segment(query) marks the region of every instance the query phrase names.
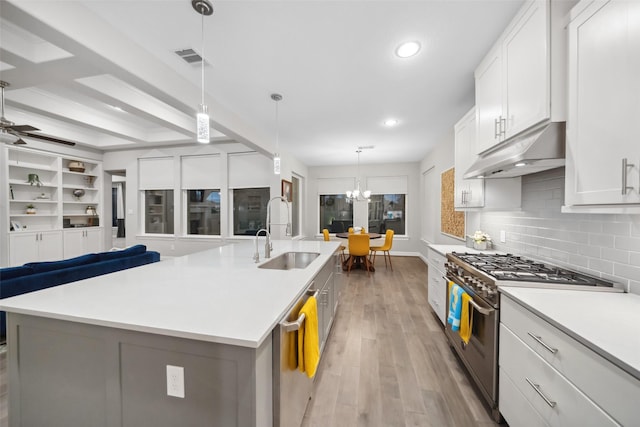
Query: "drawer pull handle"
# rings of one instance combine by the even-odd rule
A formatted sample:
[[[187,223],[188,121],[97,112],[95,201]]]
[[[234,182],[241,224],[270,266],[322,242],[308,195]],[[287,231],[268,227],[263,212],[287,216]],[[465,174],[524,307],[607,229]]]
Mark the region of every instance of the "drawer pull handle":
[[[535,335],[530,332],[528,332],[529,337],[530,336],[547,350],[553,354],[557,353],[558,349],[551,347],[543,341],[541,337]]]
[[[532,382],[529,378],[525,377],[526,380],[529,384],[537,393],[551,408],[555,407],[557,403],[553,401],[550,400],[541,390],[539,385]]]

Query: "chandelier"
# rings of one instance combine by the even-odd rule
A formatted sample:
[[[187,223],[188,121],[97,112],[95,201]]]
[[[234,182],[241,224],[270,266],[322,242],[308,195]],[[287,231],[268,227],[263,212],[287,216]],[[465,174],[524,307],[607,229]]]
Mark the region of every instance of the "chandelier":
[[[349,203],[356,201],[365,201],[370,202],[371,191],[367,190],[361,192],[360,185],[360,173],[359,168],[360,158],[360,154],[362,151],[362,147],[358,147],[356,151],[357,155],[357,164],[356,187],[354,190],[346,191],[347,201]]]

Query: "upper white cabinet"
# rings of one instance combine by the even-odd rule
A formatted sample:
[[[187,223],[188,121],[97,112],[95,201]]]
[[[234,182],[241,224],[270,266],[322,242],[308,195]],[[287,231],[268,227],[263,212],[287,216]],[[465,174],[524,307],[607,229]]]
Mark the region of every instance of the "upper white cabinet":
[[[567,1],[533,0],[525,3],[494,46],[475,70],[477,135],[476,153],[482,153],[544,120],[564,121],[565,117],[564,87],[566,62],[563,58],[565,35],[562,29],[562,18],[575,2]]]
[[[472,108],[454,127],[455,135],[455,188],[454,207],[458,210],[473,210],[473,208],[498,209],[518,209],[521,205],[521,177],[498,179],[463,179],[465,173],[478,157],[475,153],[476,137],[476,109]]]
[[[567,128],[567,144],[565,204],[570,207],[593,207],[607,205],[622,212],[640,211],[640,1],[611,0],[582,2],[573,9],[569,28],[569,105]]]
[[[484,206],[484,179],[464,179],[463,176],[465,172],[471,165],[477,157],[474,150],[476,137],[475,107],[469,111],[454,127],[455,137],[455,185],[454,208],[460,209]]]

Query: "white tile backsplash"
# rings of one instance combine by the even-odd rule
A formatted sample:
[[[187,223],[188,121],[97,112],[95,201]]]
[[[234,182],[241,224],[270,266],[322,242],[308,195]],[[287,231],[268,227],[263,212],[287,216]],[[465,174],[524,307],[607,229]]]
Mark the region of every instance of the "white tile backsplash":
[[[522,180],[522,210],[511,212],[481,212],[480,217],[480,227],[493,237],[494,249],[528,256],[550,263],[563,266],[616,282],[630,292],[640,294],[640,215],[590,214],[564,213],[560,211],[564,198],[564,167],[525,176]],[[500,243],[499,238],[501,229],[506,231],[506,243]]]

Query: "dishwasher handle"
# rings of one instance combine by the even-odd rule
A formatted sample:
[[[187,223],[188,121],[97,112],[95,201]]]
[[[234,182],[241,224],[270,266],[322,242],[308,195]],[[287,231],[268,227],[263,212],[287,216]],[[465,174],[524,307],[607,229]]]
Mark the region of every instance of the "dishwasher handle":
[[[285,321],[280,323],[280,326],[283,332],[290,332],[299,330],[301,326],[305,319],[305,314],[301,313],[295,321]],[[307,295],[317,298],[320,289],[310,289],[306,291]]]

